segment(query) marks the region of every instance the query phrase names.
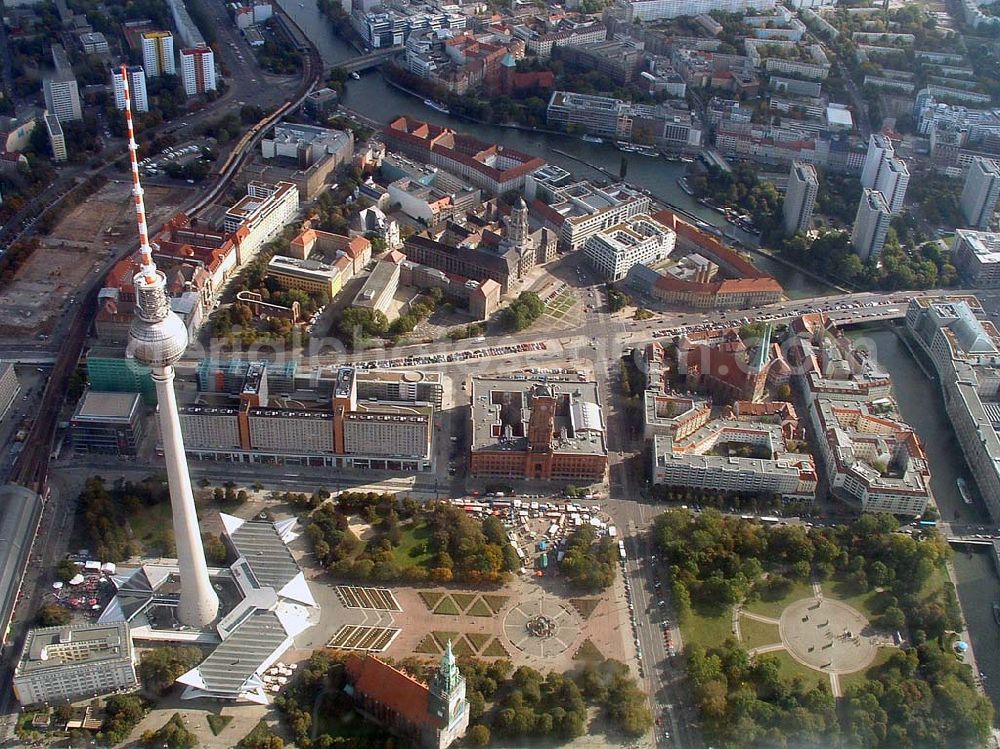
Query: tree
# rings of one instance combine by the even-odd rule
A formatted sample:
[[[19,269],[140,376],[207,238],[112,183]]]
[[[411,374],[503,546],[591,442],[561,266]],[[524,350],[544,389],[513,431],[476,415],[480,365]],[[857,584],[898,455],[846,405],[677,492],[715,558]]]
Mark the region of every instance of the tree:
[[[490,742],[491,736],[489,728],[485,725],[481,724],[476,724],[469,729],[468,739],[472,746],[477,747],[486,747]]]
[[[39,626],[44,627],[62,626],[68,624],[71,620],[71,616],[70,612],[57,604],[51,603],[42,606],[37,613],[36,619]]]
[[[138,673],[145,688],[154,694],[161,696],[169,692],[178,678],[202,661],[203,655],[197,647],[175,646],[161,646],[143,653],[139,665]]]
[[[72,579],[78,572],[78,567],[74,562],[68,559],[63,559],[58,564],[56,570],[56,575],[59,580],[65,583]]]
[[[187,729],[179,713],[174,713],[165,725],[155,731],[147,731],[142,734],[141,741],[143,745],[149,749],[159,749],[163,747],[170,749],[191,749],[199,744],[197,737]]]

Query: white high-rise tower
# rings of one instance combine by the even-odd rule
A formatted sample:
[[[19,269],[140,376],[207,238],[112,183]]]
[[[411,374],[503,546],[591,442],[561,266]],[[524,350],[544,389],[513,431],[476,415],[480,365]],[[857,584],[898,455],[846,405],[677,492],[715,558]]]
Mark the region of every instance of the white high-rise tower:
[[[121,73],[124,85],[125,109],[142,268],[134,277],[136,298],[135,315],[129,332],[128,355],[151,368],[159,405],[159,420],[168,480],[181,585],[177,617],[183,625],[200,628],[212,623],[218,615],[219,599],[210,582],[198,524],[189,473],[184,450],[173,382],[174,374],[173,364],[181,357],[187,345],[188,337],[184,324],[171,309],[165,291],[165,275],[155,267],[148,238],[142,189],[140,184],[132,119],[129,81],[126,68],[122,66]]]

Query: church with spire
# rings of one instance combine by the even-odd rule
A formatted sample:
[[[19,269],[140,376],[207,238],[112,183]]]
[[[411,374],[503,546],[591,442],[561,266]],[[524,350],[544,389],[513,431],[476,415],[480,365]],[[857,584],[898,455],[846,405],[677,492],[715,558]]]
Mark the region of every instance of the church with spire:
[[[373,656],[349,655],[345,665],[348,682],[344,690],[353,700],[356,708],[369,719],[380,724],[392,733],[407,739],[423,749],[444,749],[465,735],[470,719],[465,680],[459,669],[449,641],[445,652],[429,684],[425,684]]]

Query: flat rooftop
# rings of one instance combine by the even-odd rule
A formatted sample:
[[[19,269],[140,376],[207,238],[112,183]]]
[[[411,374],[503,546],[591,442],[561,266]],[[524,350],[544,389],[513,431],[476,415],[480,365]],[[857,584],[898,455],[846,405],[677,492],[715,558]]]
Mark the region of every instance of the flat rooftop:
[[[70,665],[97,664],[103,662],[120,660],[130,662],[132,655],[132,643],[127,622],[116,622],[105,624],[72,625],[29,630],[16,670],[19,675],[58,669]]]
[[[473,377],[471,391],[472,441],[471,450],[476,451],[526,451],[528,447],[528,433],[533,398],[539,395],[553,395],[557,401],[550,445],[554,452],[593,455],[607,455],[607,450],[604,424],[596,382],[546,380],[543,376],[522,379],[497,377]]]
[[[94,392],[88,389],[81,400],[73,420],[108,421],[120,420],[128,423],[134,411],[138,409],[140,396],[135,393]]]

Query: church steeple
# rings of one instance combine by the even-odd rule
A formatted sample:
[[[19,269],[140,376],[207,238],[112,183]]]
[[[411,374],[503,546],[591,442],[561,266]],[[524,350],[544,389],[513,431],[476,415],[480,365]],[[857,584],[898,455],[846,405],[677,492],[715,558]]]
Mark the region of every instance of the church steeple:
[[[445,726],[452,727],[468,723],[465,680],[460,671],[449,640],[436,672],[433,677],[429,686],[429,706],[431,713],[441,719]]]

